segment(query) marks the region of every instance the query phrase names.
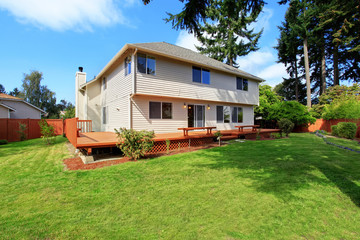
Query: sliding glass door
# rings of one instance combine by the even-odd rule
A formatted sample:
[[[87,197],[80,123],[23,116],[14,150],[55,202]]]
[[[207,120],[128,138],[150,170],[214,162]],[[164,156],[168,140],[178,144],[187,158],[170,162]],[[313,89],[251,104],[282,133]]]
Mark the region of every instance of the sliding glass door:
[[[205,106],[203,105],[188,105],[188,127],[204,127],[205,125]]]

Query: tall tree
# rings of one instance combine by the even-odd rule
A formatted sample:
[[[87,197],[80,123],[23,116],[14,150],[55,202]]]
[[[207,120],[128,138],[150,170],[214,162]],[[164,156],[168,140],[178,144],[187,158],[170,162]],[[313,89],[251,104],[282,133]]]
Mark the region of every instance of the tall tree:
[[[24,95],[24,99],[30,103],[42,109],[48,113],[48,117],[54,118],[58,118],[58,109],[56,104],[56,100],[55,93],[50,90],[47,86],[40,84],[43,79],[43,74],[38,71],[33,71],[29,74],[24,74],[24,77],[22,85],[23,90],[22,91]]]
[[[206,22],[200,27],[198,36],[197,37],[202,44],[202,46],[196,47],[199,51],[215,59],[226,63],[231,66],[238,67],[236,63],[237,57],[246,55],[252,51],[258,50],[257,44],[262,32],[255,33],[253,29],[248,29],[250,24],[254,22],[261,11],[261,8],[251,12],[246,11],[246,5],[244,2],[235,0],[226,0],[222,1],[218,0],[213,0],[206,10],[207,16],[210,20]]]
[[[1,83],[0,86],[0,93],[6,93],[5,88]]]
[[[16,97],[23,98],[24,98],[23,93],[16,87],[11,91],[10,90],[9,95]]]

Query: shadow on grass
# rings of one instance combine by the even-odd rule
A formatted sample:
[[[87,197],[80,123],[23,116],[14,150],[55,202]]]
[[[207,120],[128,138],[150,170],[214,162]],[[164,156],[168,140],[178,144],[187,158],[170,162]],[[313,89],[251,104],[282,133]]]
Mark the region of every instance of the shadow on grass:
[[[360,207],[360,188],[354,181],[360,180],[360,163],[351,155],[345,152],[341,149],[331,148],[322,142],[316,139],[312,139],[313,141],[307,142],[306,138],[294,138],[288,140],[284,139],[276,141],[247,142],[246,144],[234,144],[201,152],[201,156],[203,156],[210,160],[203,164],[196,164],[196,167],[204,167],[214,169],[238,169],[238,176],[244,178],[250,179],[252,183],[251,187],[255,188],[258,192],[270,193],[283,200],[287,200],[299,198],[296,192],[301,189],[311,188],[312,185],[318,185],[327,186],[334,185],[350,198],[356,206]]]

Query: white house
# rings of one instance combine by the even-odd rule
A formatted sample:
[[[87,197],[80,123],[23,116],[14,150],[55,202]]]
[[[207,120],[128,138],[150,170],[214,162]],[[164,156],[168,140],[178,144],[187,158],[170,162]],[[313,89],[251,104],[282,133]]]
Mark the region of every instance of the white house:
[[[233,129],[235,125],[248,125],[254,123],[254,108],[259,102],[259,83],[265,80],[193,51],[164,42],[126,44],[110,61],[95,78],[86,83],[86,75],[80,67],[76,75],[76,118],[93,121],[93,131],[113,131],[121,127],[132,128],[138,130],[153,130],[157,133],[174,132],[181,127],[192,127],[215,126],[218,130]]]
[[[45,113],[43,110],[27,102],[23,99],[2,93],[0,93],[0,118],[17,119],[28,119],[26,118],[35,119],[41,119],[41,115]]]

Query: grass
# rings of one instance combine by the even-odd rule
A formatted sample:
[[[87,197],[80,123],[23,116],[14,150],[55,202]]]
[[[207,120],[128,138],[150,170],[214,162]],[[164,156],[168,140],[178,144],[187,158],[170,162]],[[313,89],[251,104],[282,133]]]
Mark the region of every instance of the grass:
[[[289,139],[283,139],[267,141],[248,141],[200,151],[123,164],[89,171],[65,171],[61,161],[68,156],[64,138],[58,137],[55,144],[50,146],[44,145],[40,139],[0,145],[0,239],[201,239],[358,239],[360,232],[360,154],[325,144],[322,139],[310,134],[292,134]]]

